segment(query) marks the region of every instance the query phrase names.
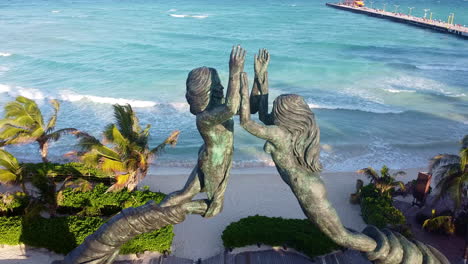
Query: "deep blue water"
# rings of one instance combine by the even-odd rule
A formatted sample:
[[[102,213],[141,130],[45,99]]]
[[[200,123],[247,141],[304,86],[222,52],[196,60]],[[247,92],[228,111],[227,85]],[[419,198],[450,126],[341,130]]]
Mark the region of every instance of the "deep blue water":
[[[115,103],[130,103],[135,107],[143,124],[151,123],[154,145],[176,128],[182,131],[178,147],[170,148],[158,161],[164,166],[193,166],[201,140],[185,100],[185,80],[190,70],[203,65],[217,68],[223,82],[227,85],[229,52],[232,45],[241,44],[249,51],[246,69],[253,80],[253,54],[260,48],[268,48],[271,54],[269,73],[272,98],[282,93],[296,93],[304,96],[314,111],[321,127],[323,147],[322,160],[328,170],[354,170],[367,166],[414,167],[425,166],[430,157],[441,152],[457,152],[457,141],[468,132],[468,40],[379,19],[328,8],[323,0],[307,1],[278,0],[264,1],[192,1],[30,0],[3,0],[0,5],[0,107],[20,94],[37,100],[46,113],[50,111],[46,101],[53,97],[63,102],[58,127],[76,127],[98,136],[106,124],[112,121],[111,105]],[[408,7],[414,7],[413,15],[424,16],[423,8],[429,8],[435,19],[447,20],[449,13],[455,13],[455,23],[468,24],[468,0],[386,0],[388,10],[408,11]],[[269,158],[262,150],[263,143],[236,126],[235,166],[261,166],[269,163]],[[74,148],[74,139],[70,137],[53,145],[51,149],[52,160],[64,160],[63,154]],[[37,145],[9,148],[23,160],[38,160]],[[373,6],[381,8],[384,2],[374,1]]]

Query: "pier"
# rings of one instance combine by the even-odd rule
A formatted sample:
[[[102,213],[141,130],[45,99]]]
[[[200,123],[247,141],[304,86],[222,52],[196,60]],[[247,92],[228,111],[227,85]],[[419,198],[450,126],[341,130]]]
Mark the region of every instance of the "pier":
[[[468,27],[451,23],[429,19],[417,17],[401,13],[395,13],[382,10],[356,6],[343,3],[326,3],[327,6],[356,13],[364,14],[369,16],[391,20],[397,22],[433,30],[444,33],[451,34],[467,39],[468,39]]]

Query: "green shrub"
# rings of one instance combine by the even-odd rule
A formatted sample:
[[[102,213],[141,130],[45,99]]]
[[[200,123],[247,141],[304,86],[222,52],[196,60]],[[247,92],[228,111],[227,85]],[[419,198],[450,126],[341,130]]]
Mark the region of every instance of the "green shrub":
[[[0,244],[11,245],[17,245],[21,243],[20,239],[22,231],[22,226],[21,221],[22,217],[18,216],[13,216],[15,217],[0,217]]]
[[[144,204],[151,199],[158,203],[166,196],[162,193],[152,192],[147,189],[130,192],[124,190],[117,192],[105,192],[108,188],[102,183],[97,185],[90,191],[85,192],[77,191],[71,188],[67,188],[60,192],[57,200],[60,212],[66,212],[81,211],[80,215],[89,215],[87,216],[99,215],[98,211],[100,211],[102,215],[111,215],[116,213],[125,208],[132,207],[136,207]],[[90,211],[90,214],[85,213]]]
[[[8,193],[0,193],[0,215],[16,215],[21,214],[25,211],[24,210],[28,204],[29,200],[29,198],[25,193],[21,192],[16,192],[12,194]]]
[[[389,227],[394,229],[403,230],[408,230],[402,226],[406,225],[406,220],[404,216],[401,211],[394,207],[391,195],[388,193],[380,193],[378,189],[371,183],[361,188],[361,213],[364,221],[368,224],[374,225],[380,228]],[[409,234],[409,232],[405,232]]]
[[[455,234],[455,226],[452,220],[452,216],[439,216],[429,219],[427,219],[423,224],[423,229],[424,229],[430,232],[434,232],[442,234],[451,235]]]
[[[106,174],[101,169],[89,167],[81,163],[71,162],[66,164],[50,163],[25,163],[21,165],[24,167],[24,172],[27,174],[35,174],[39,170],[45,171],[48,177],[63,177],[70,176],[78,178],[87,178],[91,177],[96,178],[109,178],[113,175]]]
[[[87,217],[69,216],[46,219],[41,217],[29,219],[24,217],[0,217],[0,244],[16,245],[23,243],[30,246],[46,248],[58,253],[66,254],[82,243],[87,236],[95,232],[105,221],[98,217]],[[122,254],[138,253],[150,250],[160,252],[169,251],[172,243],[173,235],[173,226],[166,226],[166,227],[149,233],[143,234],[135,238],[124,245],[121,250]]]
[[[260,216],[257,215],[244,218],[227,226],[222,235],[223,244],[227,248],[234,248],[257,244],[257,243],[266,244],[272,246],[279,246],[286,245],[299,251],[311,257],[322,255],[330,252],[339,248],[335,243],[319,230],[316,226],[306,219],[285,219],[281,218]]]
[[[361,210],[362,216],[364,220],[367,224],[375,225],[379,228],[390,227],[397,227],[406,224],[406,220],[404,216],[401,211],[396,208],[385,198],[372,198],[368,197],[361,200]]]

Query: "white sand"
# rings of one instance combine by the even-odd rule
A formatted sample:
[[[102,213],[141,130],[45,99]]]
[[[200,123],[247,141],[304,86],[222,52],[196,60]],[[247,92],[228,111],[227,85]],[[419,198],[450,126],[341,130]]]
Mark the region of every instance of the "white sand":
[[[194,259],[210,257],[224,251],[221,238],[222,231],[231,223],[245,217],[257,214],[261,215],[288,218],[305,218],[296,199],[289,188],[281,179],[275,168],[257,168],[253,169],[233,169],[225,196],[225,203],[223,212],[214,218],[206,219],[199,216],[188,216],[184,222],[175,226],[175,236],[172,249],[172,254],[179,257]],[[365,180],[364,176],[351,172],[328,173],[324,172],[322,177],[327,187],[329,199],[337,211],[344,225],[359,231],[366,227],[360,215],[360,206],[349,204],[349,195],[355,191],[355,184],[357,179]],[[191,169],[158,168],[155,174],[149,175],[140,185],[149,185],[151,190],[167,193],[183,188]],[[44,250],[34,250],[8,246],[0,247],[0,263],[4,264],[23,263],[49,263],[60,256],[48,253]],[[405,182],[416,178],[418,169],[407,169],[408,176],[399,179]]]

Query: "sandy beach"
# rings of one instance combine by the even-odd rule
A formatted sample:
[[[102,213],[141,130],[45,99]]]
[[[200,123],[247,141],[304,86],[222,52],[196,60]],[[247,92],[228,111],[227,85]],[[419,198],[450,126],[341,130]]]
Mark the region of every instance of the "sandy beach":
[[[257,214],[261,215],[288,218],[305,218],[296,199],[290,189],[282,180],[274,167],[266,168],[234,169],[225,195],[224,209],[222,213],[213,218],[205,219],[199,216],[188,216],[184,222],[175,226],[175,236],[172,248],[172,254],[179,257],[194,259],[210,257],[224,251],[221,238],[222,231],[231,223],[245,217]],[[349,204],[349,194],[355,191],[355,184],[357,179],[362,179],[366,181],[365,177],[354,172],[323,172],[322,177],[327,187],[329,199],[337,211],[344,225],[355,230],[361,230],[366,226],[360,215],[360,206]],[[191,169],[157,168],[154,174],[148,175],[140,185],[149,185],[151,190],[167,193],[180,189],[184,185]],[[52,260],[61,257],[43,250],[33,250],[22,247],[3,246],[0,250],[0,264],[27,263],[48,263]],[[399,179],[405,182],[416,178],[418,169],[406,169],[407,175]]]

